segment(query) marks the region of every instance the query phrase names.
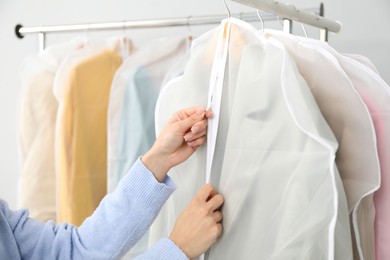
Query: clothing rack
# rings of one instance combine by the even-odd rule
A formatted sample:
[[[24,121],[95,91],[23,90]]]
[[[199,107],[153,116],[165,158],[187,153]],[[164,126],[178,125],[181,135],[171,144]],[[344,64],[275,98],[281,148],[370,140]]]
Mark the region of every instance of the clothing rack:
[[[199,16],[195,17],[191,16],[180,18],[160,19],[146,20],[98,23],[77,24],[69,25],[40,26],[30,27],[25,27],[18,23],[15,28],[15,33],[18,38],[23,39],[25,34],[38,34],[38,42],[39,50],[42,51],[46,48],[46,35],[49,33],[72,32],[81,31],[87,32],[92,31],[99,31],[133,29],[162,28],[165,27],[191,26],[204,25],[219,24],[223,19],[227,18],[226,14],[222,15]],[[326,28],[334,32],[338,32],[340,29],[340,23],[323,18],[320,17],[324,15],[324,7],[321,2],[320,8],[313,8],[295,11],[301,15],[294,14],[296,17],[290,15],[288,16],[281,12],[280,13],[273,11],[274,12],[249,13],[243,13],[233,14],[232,16],[248,22],[260,21],[259,15],[263,21],[271,21],[283,19],[283,23],[284,31],[291,33],[291,20],[295,20],[300,22],[309,24],[322,29]],[[252,1],[238,0],[233,0],[244,4],[252,6],[264,1],[256,0]],[[307,13],[311,15],[310,19],[307,18]],[[322,40],[327,40],[327,37],[321,37]],[[339,30],[335,30],[338,24]],[[317,22],[312,22],[313,18]],[[327,26],[330,24],[336,26]],[[306,16],[302,16],[303,12]],[[270,0],[274,2],[277,0]]]

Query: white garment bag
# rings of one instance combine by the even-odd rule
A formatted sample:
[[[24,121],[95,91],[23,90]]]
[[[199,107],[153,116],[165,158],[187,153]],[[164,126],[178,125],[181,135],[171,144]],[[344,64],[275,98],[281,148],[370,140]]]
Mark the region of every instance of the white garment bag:
[[[339,57],[340,55],[344,57],[353,59],[354,61],[358,62],[362,65],[363,65],[377,74],[379,74],[377,69],[373,63],[366,57],[361,55],[348,53],[339,54],[332,48],[327,44],[326,45],[322,45],[329,50],[329,48],[333,50],[334,51],[330,51],[336,56]]]
[[[61,63],[68,55],[84,46],[85,39],[78,38],[71,41],[48,47],[43,53],[32,55],[25,59],[21,67],[21,80],[22,88],[18,136],[20,167],[20,176],[18,184],[18,207],[23,208],[28,208],[30,213],[30,217],[42,221],[56,220],[56,182],[54,150],[55,142],[55,126],[58,103],[53,93],[54,81],[57,70]]]
[[[390,239],[390,205],[387,200],[390,196],[390,165],[388,159],[390,155],[390,139],[388,135],[390,131],[390,88],[379,75],[377,71],[370,61],[364,57],[356,55],[341,55],[328,45],[322,46],[335,56],[346,73],[353,83],[356,89],[367,106],[372,118],[375,128],[381,176],[380,181],[380,188],[374,193],[374,205],[370,205],[372,208],[363,208],[360,210],[370,210],[375,213],[375,227],[373,227],[373,215],[369,221],[365,220],[364,223],[358,223],[361,225],[369,226],[371,232],[361,237],[362,250],[365,255],[365,259],[373,259],[384,260],[390,258],[390,250],[388,246]],[[375,255],[372,251],[375,243]]]
[[[352,259],[352,251],[346,198],[335,163],[335,153],[337,149],[337,142],[321,113],[305,81],[281,44],[275,40],[266,40],[249,24],[233,18],[223,21],[219,27],[210,31],[194,41],[190,58],[183,76],[168,83],[160,94],[156,109],[156,127],[158,133],[174,112],[184,107],[207,104],[211,71],[219,50],[215,48],[220,39],[226,35],[227,23],[231,23],[229,50],[226,63],[218,70],[223,77],[223,87],[220,104],[213,103],[214,108],[220,106],[219,116],[210,120],[219,120],[214,156],[211,168],[210,181],[225,198],[225,203],[222,209],[224,216],[223,222],[224,230],[222,235],[206,254],[205,259]],[[205,147],[201,147],[189,160],[171,170],[169,174],[177,184],[178,189],[167,202],[151,228],[150,243],[154,243],[159,237],[169,235],[176,218],[204,183],[206,156]],[[335,242],[337,247],[335,256]]]
[[[374,194],[374,205],[367,209],[375,213],[375,221],[374,234],[369,233],[370,236],[362,237],[363,254],[369,249],[371,250],[375,241],[375,259],[384,260],[390,258],[390,250],[389,246],[390,240],[390,206],[389,202],[390,194],[390,166],[389,162],[390,152],[390,139],[388,134],[390,131],[390,88],[377,73],[365,67],[351,59],[344,57],[339,57],[342,65],[348,75],[351,79],[362,98],[365,102],[371,114],[375,126],[381,174],[380,187]],[[374,223],[371,218],[370,220],[358,224],[365,225]],[[368,249],[363,248],[366,245],[371,245]],[[372,257],[371,251],[367,251],[369,252]],[[372,226],[370,226],[371,230],[372,233]],[[375,234],[375,239],[372,238]],[[371,259],[367,257],[364,259]]]
[[[283,43],[295,61],[299,70],[308,84],[325,118],[329,124],[339,143],[339,148],[336,155],[336,163],[340,173],[346,193],[353,226],[354,244],[356,248],[355,259],[374,259],[374,240],[373,229],[375,212],[373,208],[373,193],[379,188],[380,178],[379,160],[377,151],[375,130],[368,109],[357,92],[354,85],[342,68],[334,55],[327,51],[322,43],[318,41],[286,34],[280,31],[266,30],[267,34],[271,35]],[[365,249],[363,253],[362,246]],[[365,241],[364,245],[361,240]]]

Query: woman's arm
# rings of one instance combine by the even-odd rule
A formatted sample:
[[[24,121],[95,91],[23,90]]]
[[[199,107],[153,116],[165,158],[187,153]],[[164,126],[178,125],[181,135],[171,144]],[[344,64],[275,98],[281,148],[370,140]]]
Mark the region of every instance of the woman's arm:
[[[64,224],[55,225],[53,222],[43,223],[28,219],[28,211],[21,211],[13,212],[6,210],[5,214],[19,249],[21,257],[25,259],[116,259],[126,253],[139,239],[150,226],[163,204],[176,187],[168,177],[162,183],[158,182],[150,171],[138,160],[119,184],[115,191],[104,198],[94,213],[78,228],[72,225]]]
[[[55,225],[53,222],[43,223],[29,219],[27,211],[12,212],[6,207],[1,207],[6,222],[12,232],[21,257],[27,259],[112,259],[119,258],[135,244],[151,224],[166,200],[174,190],[175,186],[170,178],[166,176],[169,169],[185,160],[195,152],[198,146],[203,144],[206,140],[205,136],[207,124],[207,118],[211,116],[211,112],[206,112],[204,107],[193,107],[179,112],[174,115],[166,127],[157,139],[151,150],[135,163],[128,173],[121,181],[115,191],[104,198],[94,213],[78,228],[72,225],[64,224]],[[176,247],[172,246],[174,254],[182,252]],[[179,226],[186,225],[186,220]]]

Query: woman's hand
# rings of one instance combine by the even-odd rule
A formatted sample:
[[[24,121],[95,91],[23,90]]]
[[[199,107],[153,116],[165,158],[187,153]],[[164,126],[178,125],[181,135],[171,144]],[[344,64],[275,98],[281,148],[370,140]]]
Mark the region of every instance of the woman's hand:
[[[206,108],[202,106],[198,106],[181,110],[173,115],[166,126],[156,140],[152,147],[142,158],[142,160],[145,165],[154,175],[158,181],[162,182],[170,168],[183,162],[195,152],[198,147],[206,142],[207,123],[207,119],[212,116],[211,110],[206,111]]]
[[[187,208],[181,213],[177,219],[172,232],[169,238],[191,259],[196,257],[205,252],[215,242],[222,232],[222,227],[221,222],[223,217],[220,208],[224,201],[223,196],[217,193],[213,186],[209,184],[207,184],[202,187],[198,193],[193,199]]]

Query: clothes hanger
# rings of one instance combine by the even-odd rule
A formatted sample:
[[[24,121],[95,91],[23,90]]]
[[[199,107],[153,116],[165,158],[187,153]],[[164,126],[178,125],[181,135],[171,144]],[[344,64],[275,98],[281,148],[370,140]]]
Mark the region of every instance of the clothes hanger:
[[[193,32],[190,25],[190,20],[192,16],[190,14],[188,17],[187,15],[187,20],[186,24],[188,36],[188,41],[191,42],[192,42],[193,38],[194,40],[193,33]]]
[[[131,48],[130,44],[129,40],[130,41],[127,37],[127,32],[126,25],[125,27],[126,22],[124,19],[122,22],[123,26],[122,29],[122,36],[120,40],[121,46],[120,45],[121,51],[121,56],[123,61],[127,59],[130,55],[130,48]]]
[[[303,23],[301,23],[301,26],[305,36],[305,38],[308,38],[308,35],[305,27]]]
[[[88,46],[90,43],[90,27],[88,23],[87,27],[84,32],[84,37],[83,42],[84,46]]]
[[[261,27],[262,25],[261,29],[261,32],[264,33],[264,22],[262,18],[258,9],[256,9],[257,16],[258,16],[261,22]]]
[[[224,4],[228,15],[228,19],[232,18],[231,17],[231,13],[229,8],[226,2],[226,0],[224,0]]]

